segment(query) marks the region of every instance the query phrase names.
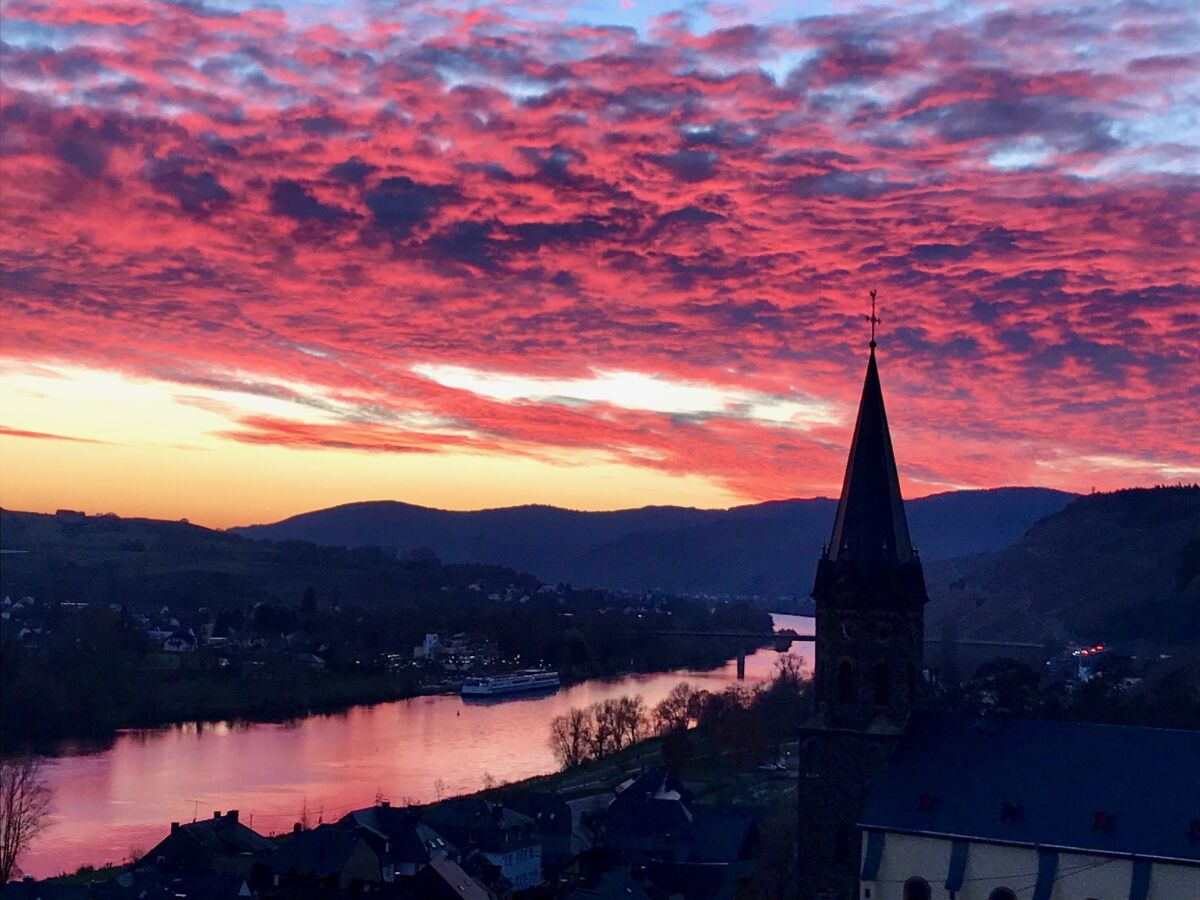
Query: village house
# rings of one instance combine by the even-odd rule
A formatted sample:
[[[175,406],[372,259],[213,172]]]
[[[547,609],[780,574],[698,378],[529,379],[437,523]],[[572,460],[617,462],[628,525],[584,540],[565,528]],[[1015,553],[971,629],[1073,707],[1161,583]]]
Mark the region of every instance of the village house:
[[[381,801],[374,806],[353,811],[339,820],[339,824],[358,828],[374,839],[380,853],[383,870],[383,880],[388,883],[413,877],[433,860],[455,854],[455,848],[421,820],[418,812],[409,809],[392,807],[389,801]]]
[[[533,819],[505,806],[478,798],[454,798],[433,807],[422,816],[425,823],[465,853],[477,850],[518,890],[528,889],[542,883],[542,846],[535,836]]]
[[[279,848],[254,866],[252,885],[261,892],[288,891],[299,896],[312,892],[326,891],[330,892],[363,891],[383,883],[383,867],[380,849],[358,829],[339,824],[323,824],[305,832],[297,826],[291,838],[281,839]]]
[[[167,836],[139,860],[138,867],[150,867],[164,872],[183,873],[215,873],[248,874],[255,858],[259,855],[273,851],[276,846],[274,842],[260,835],[239,821],[238,810],[231,810],[223,815],[218,811],[214,811],[212,818],[184,824],[172,822]]]

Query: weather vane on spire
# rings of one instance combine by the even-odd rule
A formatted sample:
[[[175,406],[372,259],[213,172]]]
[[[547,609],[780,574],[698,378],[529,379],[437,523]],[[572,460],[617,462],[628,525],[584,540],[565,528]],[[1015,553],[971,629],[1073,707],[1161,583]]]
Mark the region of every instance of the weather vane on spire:
[[[876,348],[875,331],[876,326],[881,321],[876,314],[876,289],[870,289],[871,307],[871,311],[870,315],[865,317],[871,324],[871,337],[869,346],[872,350]]]

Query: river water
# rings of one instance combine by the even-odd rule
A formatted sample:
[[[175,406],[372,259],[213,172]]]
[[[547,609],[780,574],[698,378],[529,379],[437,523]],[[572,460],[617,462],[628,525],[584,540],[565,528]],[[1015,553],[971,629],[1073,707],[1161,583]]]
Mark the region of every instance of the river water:
[[[493,779],[497,784],[555,771],[557,765],[547,742],[550,719],[570,709],[624,694],[639,694],[651,708],[682,680],[715,692],[736,679],[736,663],[732,661],[708,672],[683,671],[587,681],[547,695],[482,704],[465,702],[457,695],[425,696],[280,723],[209,722],[121,732],[112,744],[97,752],[64,744],[57,755],[46,758],[46,775],[55,793],[51,823],[19,863],[25,872],[40,878],[90,865],[121,861],[148,850],[164,836],[171,822],[211,816],[214,810],[239,809],[242,821],[263,833],[288,830],[306,809],[310,822],[335,820],[351,809],[371,805],[378,795],[400,804],[477,791]],[[780,653],[763,648],[747,658],[745,681],[752,684],[770,678]],[[812,618],[775,614],[775,627],[813,635]],[[796,643],[790,652],[804,658],[811,671],[812,643]]]

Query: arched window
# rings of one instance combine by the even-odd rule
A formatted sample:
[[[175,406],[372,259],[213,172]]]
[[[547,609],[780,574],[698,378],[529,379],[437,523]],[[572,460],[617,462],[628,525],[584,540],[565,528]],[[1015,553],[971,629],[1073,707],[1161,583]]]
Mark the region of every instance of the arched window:
[[[1001,887],[993,890],[989,896],[989,900],[1016,900],[1016,896],[1013,891],[1005,887]]]
[[[903,900],[931,900],[931,890],[929,884],[925,879],[918,877],[914,877],[905,882]]]
[[[916,701],[917,689],[918,687],[916,666],[910,662],[907,667],[908,702],[913,705]]]
[[[851,662],[844,660],[838,665],[837,676],[837,694],[839,703],[853,703],[856,699],[855,695],[853,666]]]
[[[879,663],[874,668],[873,691],[873,701],[875,706],[886,706],[890,704],[891,684],[891,674],[889,666],[885,663]]]

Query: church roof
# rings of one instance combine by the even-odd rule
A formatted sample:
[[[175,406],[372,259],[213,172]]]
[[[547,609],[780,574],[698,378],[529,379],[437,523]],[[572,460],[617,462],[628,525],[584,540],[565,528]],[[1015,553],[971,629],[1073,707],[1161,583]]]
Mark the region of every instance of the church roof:
[[[832,561],[909,563],[914,557],[905,515],[876,362],[873,341],[843,485],[827,556]]]
[[[1200,732],[1058,721],[1015,719],[981,723],[968,717],[923,713],[914,715],[884,770],[872,781],[860,823],[865,828],[971,840],[1200,863],[1200,764]]]

